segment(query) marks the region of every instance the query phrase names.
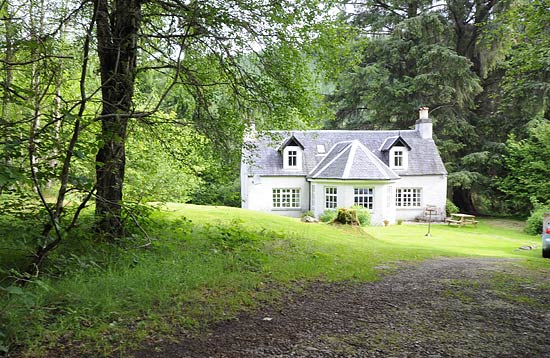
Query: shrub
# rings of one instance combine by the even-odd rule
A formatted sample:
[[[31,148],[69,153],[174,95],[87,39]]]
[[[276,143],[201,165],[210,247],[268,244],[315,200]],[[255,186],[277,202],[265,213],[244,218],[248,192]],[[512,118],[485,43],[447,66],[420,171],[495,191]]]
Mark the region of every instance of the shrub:
[[[357,214],[357,210],[352,208],[338,208],[337,212],[337,216],[335,220],[335,222],[348,225],[359,225],[359,222]]]
[[[371,220],[370,211],[361,206],[353,206],[352,209],[356,210],[357,214],[357,218],[359,222],[360,226],[366,226],[370,225]]]
[[[403,219],[397,219],[397,225],[402,225],[403,221]]]
[[[303,218],[308,216],[310,217],[314,217],[314,213],[310,210],[303,212],[300,217]]]
[[[454,214],[459,212],[459,209],[451,200],[447,199],[446,204],[446,214],[449,215]]]
[[[526,224],[524,229],[526,233],[533,235],[537,235],[542,233],[542,229],[543,217],[545,212],[550,212],[550,204],[542,205],[544,204],[536,204],[534,209],[533,209],[529,218],[527,219]]]
[[[319,220],[326,223],[327,222],[331,222],[336,219],[337,215],[337,213],[335,209],[327,209],[320,215]]]

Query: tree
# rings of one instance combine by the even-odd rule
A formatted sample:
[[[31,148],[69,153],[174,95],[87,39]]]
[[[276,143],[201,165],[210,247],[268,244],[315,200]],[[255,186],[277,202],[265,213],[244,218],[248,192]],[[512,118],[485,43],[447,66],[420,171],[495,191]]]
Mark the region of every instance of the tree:
[[[120,0],[111,2],[107,0],[94,0],[94,15],[92,21],[96,23],[97,41],[97,51],[100,63],[102,103],[100,145],[96,158],[96,206],[97,228],[102,232],[116,238],[124,234],[121,218],[121,209],[126,157],[125,149],[128,121],[133,111],[133,100],[138,51],[138,40],[141,18],[141,0]]]
[[[315,117],[315,87],[306,48],[310,37],[315,37],[322,10],[314,0],[291,1],[272,3],[237,1],[230,3],[218,1],[168,1],[96,0],[79,3],[12,0],[1,5],[0,47],[4,48],[1,65],[1,159],[7,165],[0,167],[0,189],[4,195],[25,193],[38,199],[46,216],[44,227],[35,239],[36,251],[27,273],[36,274],[45,257],[69,236],[83,209],[95,199],[95,227],[102,237],[113,240],[125,234],[123,197],[126,174],[127,141],[130,135],[146,130],[160,138],[154,145],[187,160],[182,165],[195,181],[207,165],[196,165],[195,156],[185,152],[187,147],[204,155],[223,157],[234,159],[241,146],[240,139],[247,123],[254,121],[258,127],[284,128],[293,125],[302,125]],[[130,165],[141,170],[171,170],[175,168],[147,166],[145,158],[136,155]],[[138,151],[144,140],[137,135],[130,149]],[[127,190],[134,197],[146,197],[135,191]],[[182,198],[191,188],[180,191]],[[210,149],[201,151],[201,145]]]
[[[550,198],[547,196],[550,191],[550,166],[547,159],[550,157],[550,122],[545,121],[531,128],[529,137],[522,140],[518,140],[512,135],[506,144],[506,155],[504,165],[507,171],[507,175],[499,180],[498,185],[500,190],[505,193],[505,198],[511,211],[517,214],[525,215],[532,209],[534,204],[550,204]]]
[[[214,91],[226,91],[236,102],[242,113],[251,115],[250,109],[255,106],[271,109],[284,103],[285,108],[301,111],[305,108],[302,89],[308,84],[295,81],[302,76],[287,77],[301,62],[293,42],[301,43],[307,34],[302,25],[316,21],[317,3],[313,1],[270,3],[236,1],[230,4],[222,2],[182,2],[177,0],[145,3],[135,0],[114,1],[96,0],[94,4],[101,77],[102,108],[101,115],[102,132],[99,138],[101,144],[96,160],[97,193],[96,198],[96,213],[99,230],[113,237],[121,236],[124,230],[120,217],[125,164],[125,146],[129,118],[145,118],[158,109],[159,103],[138,110],[133,102],[134,90],[137,73],[154,69],[159,77],[167,76],[166,92],[176,86],[184,86],[194,99],[194,121],[198,128],[207,130],[211,136],[228,130],[219,131],[221,115],[212,110]],[[246,59],[239,55],[242,50],[254,55]],[[196,68],[197,64],[208,62],[209,68]],[[262,52],[254,52],[254,46],[263,47]],[[138,51],[143,51],[143,57],[138,59]],[[275,56],[270,50],[279,49]]]
[[[408,0],[374,1],[366,0],[356,5],[357,13],[351,16],[350,21],[363,30],[363,36],[357,41],[367,43],[360,48],[362,60],[341,77],[336,91],[330,99],[337,107],[336,121],[330,125],[346,128],[405,128],[412,124],[414,110],[425,105],[432,109],[430,114],[434,122],[434,133],[443,158],[450,173],[449,180],[455,202],[463,211],[476,213],[481,205],[477,197],[496,197],[492,179],[499,170],[498,164],[506,134],[493,128],[513,125],[498,112],[502,71],[498,66],[504,58],[509,42],[507,36],[497,36],[497,31],[504,31],[499,23],[509,5],[509,1],[449,0],[443,2]],[[494,200],[481,200],[488,203]]]

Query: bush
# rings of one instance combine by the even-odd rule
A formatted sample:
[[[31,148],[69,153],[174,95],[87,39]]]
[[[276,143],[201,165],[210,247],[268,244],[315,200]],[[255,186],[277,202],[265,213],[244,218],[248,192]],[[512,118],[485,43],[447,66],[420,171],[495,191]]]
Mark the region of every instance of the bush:
[[[320,215],[319,220],[326,223],[329,222],[331,222],[336,219],[337,215],[337,213],[335,209],[327,209]]]
[[[525,229],[524,227],[525,232],[529,234],[534,235],[542,234],[542,229],[543,217],[545,212],[550,212],[550,204],[542,205],[544,204],[536,204],[534,209],[533,209],[529,218],[527,219]]]
[[[304,219],[303,218],[308,216],[310,217],[314,217],[315,216],[313,212],[310,210],[303,212],[300,217],[300,218]]]
[[[446,204],[446,208],[445,208],[447,216],[448,215],[454,214],[459,212],[459,209],[451,200],[447,199]]]
[[[370,211],[361,206],[354,206],[351,208],[357,211],[357,218],[359,222],[360,226],[366,226],[370,225],[371,220]]]
[[[337,222],[341,224],[350,225],[359,225],[359,222],[357,214],[357,210],[352,208],[338,208],[337,212],[337,216],[335,220],[335,222]]]

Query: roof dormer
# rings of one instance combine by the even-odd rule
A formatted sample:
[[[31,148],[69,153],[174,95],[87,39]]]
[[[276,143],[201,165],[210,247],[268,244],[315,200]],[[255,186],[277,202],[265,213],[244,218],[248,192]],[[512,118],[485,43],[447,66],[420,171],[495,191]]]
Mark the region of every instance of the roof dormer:
[[[303,152],[304,146],[293,136],[292,136],[284,141],[278,149],[282,152],[283,162],[283,169],[288,170],[302,170],[303,166]]]
[[[380,152],[387,152],[387,157],[389,166],[391,169],[402,170],[406,170],[408,167],[408,154],[411,149],[410,145],[399,135],[395,137],[390,137],[386,139],[380,148]]]

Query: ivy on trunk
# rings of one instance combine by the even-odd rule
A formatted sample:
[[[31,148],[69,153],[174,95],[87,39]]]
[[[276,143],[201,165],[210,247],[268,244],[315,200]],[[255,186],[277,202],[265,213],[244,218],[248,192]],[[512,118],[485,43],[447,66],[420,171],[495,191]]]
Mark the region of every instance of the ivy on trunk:
[[[100,147],[96,157],[96,178],[97,182],[96,207],[95,213],[97,218],[96,229],[110,237],[118,237],[124,235],[124,227],[121,221],[121,207],[126,158],[125,149],[128,121],[132,114],[133,109],[132,100],[134,88],[137,52],[137,43],[141,14],[141,5],[139,0],[119,0],[110,5],[108,0],[94,0],[98,11],[97,22],[97,36],[98,44],[97,48],[101,72],[101,89],[102,99]]]

